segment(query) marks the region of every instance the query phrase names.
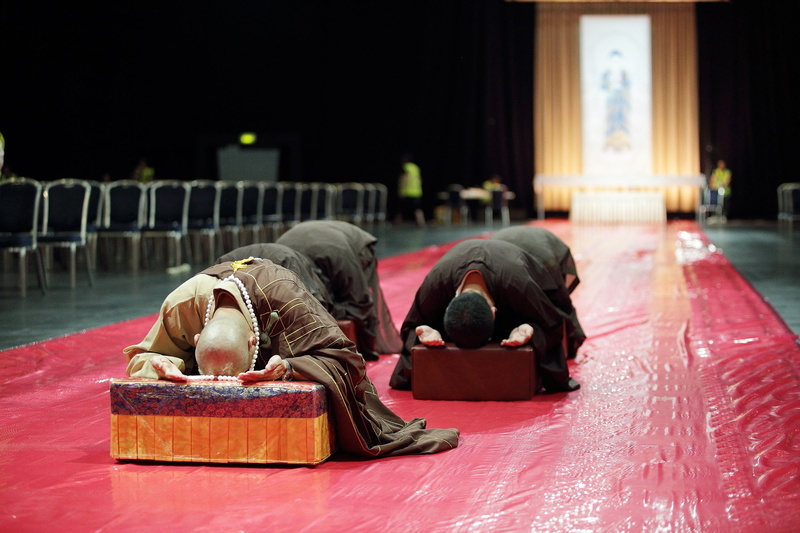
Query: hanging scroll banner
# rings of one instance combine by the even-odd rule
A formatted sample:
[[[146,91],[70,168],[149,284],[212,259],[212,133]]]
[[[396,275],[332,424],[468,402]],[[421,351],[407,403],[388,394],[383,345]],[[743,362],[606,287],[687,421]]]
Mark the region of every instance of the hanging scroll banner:
[[[652,107],[650,18],[646,16],[587,16],[580,18],[580,51],[583,161],[583,174],[596,176],[643,175],[652,174]]]

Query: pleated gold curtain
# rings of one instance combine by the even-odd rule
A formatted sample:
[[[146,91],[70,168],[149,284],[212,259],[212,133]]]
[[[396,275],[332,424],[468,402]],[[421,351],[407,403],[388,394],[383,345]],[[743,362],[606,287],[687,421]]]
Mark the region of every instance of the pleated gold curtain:
[[[656,175],[687,176],[700,174],[697,73],[696,31],[694,5],[682,3],[538,3],[535,50],[534,109],[534,154],[536,174],[573,176],[582,174],[582,158],[579,21],[581,15],[650,15],[652,45],[652,172]],[[696,208],[699,192],[695,186],[677,185],[656,188],[664,193],[668,212],[693,212]],[[543,190],[545,210],[569,211],[571,193],[577,188],[565,186],[549,186]]]

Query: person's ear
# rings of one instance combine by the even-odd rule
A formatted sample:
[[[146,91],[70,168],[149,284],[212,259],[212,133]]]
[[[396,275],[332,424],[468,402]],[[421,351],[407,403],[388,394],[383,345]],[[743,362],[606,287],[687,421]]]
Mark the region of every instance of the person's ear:
[[[194,341],[196,347],[199,341],[200,335],[199,333],[198,333],[194,335]]]

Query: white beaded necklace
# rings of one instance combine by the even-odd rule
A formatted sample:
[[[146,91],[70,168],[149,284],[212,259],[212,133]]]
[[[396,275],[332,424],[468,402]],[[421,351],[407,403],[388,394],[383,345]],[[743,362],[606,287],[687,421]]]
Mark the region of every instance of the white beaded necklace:
[[[231,281],[235,282],[239,289],[244,300],[250,315],[254,333],[257,340],[255,344],[251,364],[249,370],[254,370],[258,355],[260,338],[258,320],[254,310],[250,296],[242,281],[232,274],[221,281]],[[210,375],[193,375],[186,377],[191,381],[211,380],[222,381],[238,381],[238,376]],[[205,315],[204,326],[207,325],[212,316],[214,307],[214,295],[212,291],[208,303]]]

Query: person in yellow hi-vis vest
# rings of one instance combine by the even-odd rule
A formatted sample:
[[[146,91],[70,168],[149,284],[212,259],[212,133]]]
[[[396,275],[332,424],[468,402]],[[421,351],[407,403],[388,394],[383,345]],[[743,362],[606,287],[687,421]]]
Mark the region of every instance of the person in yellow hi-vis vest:
[[[153,168],[149,166],[146,160],[143,158],[141,158],[131,174],[131,179],[138,181],[142,183],[148,183],[154,179],[154,174],[155,172]]]
[[[421,172],[419,166],[413,162],[413,157],[409,154],[405,154],[402,158],[402,168],[399,180],[398,194],[399,198],[399,210],[397,219],[398,223],[411,218],[412,213],[419,227],[425,227],[426,225],[424,213],[422,207],[422,198],[423,194]]]
[[[710,189],[722,192],[722,213],[723,219],[727,219],[731,190],[731,185],[732,171],[726,167],[726,162],[721,159],[717,161],[717,166],[712,172],[709,178],[709,187]]]

